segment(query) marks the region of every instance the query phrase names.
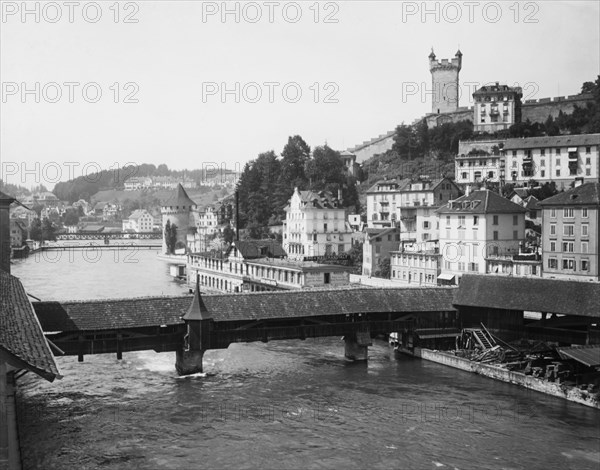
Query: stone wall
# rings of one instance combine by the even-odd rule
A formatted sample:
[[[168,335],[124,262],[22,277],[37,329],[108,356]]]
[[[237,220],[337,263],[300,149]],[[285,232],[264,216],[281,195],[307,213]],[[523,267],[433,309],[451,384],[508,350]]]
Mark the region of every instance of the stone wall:
[[[545,98],[537,100],[526,100],[522,105],[522,122],[526,122],[528,119],[532,122],[544,123],[550,114],[555,118],[558,116],[560,111],[566,114],[571,114],[575,106],[584,107],[589,103],[593,101],[593,96],[590,94],[581,94],[562,97]]]

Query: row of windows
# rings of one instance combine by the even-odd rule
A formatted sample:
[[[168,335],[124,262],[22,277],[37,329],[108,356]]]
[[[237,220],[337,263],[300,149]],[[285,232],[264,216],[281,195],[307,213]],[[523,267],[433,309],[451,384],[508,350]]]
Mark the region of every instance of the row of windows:
[[[444,263],[444,269],[447,270],[468,271],[469,272],[479,272],[479,263],[469,262],[470,263],[462,262],[453,263],[446,260]],[[454,269],[454,265],[457,265],[456,269]]]
[[[562,213],[564,218],[574,218],[576,213],[579,209],[575,209],[571,207],[567,207],[569,208],[563,208]],[[588,218],[589,214],[588,208],[580,208],[581,212],[581,217],[584,218]],[[550,217],[552,218],[556,218],[557,214],[557,209],[553,208],[550,211]]]
[[[585,148],[585,152],[586,154],[590,154],[592,150],[596,148],[591,146],[586,146]],[[532,150],[523,150],[523,154],[526,155],[531,155]],[[556,156],[561,154],[561,148],[557,148],[556,147],[555,152]],[[547,149],[543,148],[539,150],[541,155],[545,155],[546,154],[546,150]],[[512,152],[512,156],[516,157],[518,152],[517,150],[513,150]],[[552,156],[552,148],[548,148],[548,154]]]
[[[458,216],[458,222],[459,228],[466,226],[466,216]],[[492,225],[499,225],[499,215],[493,215]],[[479,221],[479,216],[474,215],[472,221],[474,226],[477,226]],[[519,215],[513,215],[513,225],[518,225],[519,221]],[[447,215],[446,218],[446,227],[451,227],[451,216]]]
[[[562,252],[569,253],[574,253],[575,246],[575,242],[562,242]],[[589,249],[589,243],[586,241],[582,241],[580,245],[580,253],[587,254]],[[550,252],[556,252],[557,242],[552,241],[550,244]]]
[[[392,270],[392,278],[396,279],[400,279],[400,273],[402,273],[402,280],[409,282],[415,282],[422,283],[424,282],[432,284],[437,282],[436,278],[434,274],[420,273],[412,272],[408,271],[398,271]]]
[[[563,224],[563,236],[571,237],[575,237],[575,224]],[[589,224],[581,224],[581,237],[589,237]],[[550,236],[556,236],[556,230],[557,224],[550,224]]]
[[[563,258],[561,265],[563,270],[577,271],[577,262],[575,259],[567,258]],[[579,263],[579,271],[584,272],[589,272],[589,260],[585,259],[581,259]],[[549,258],[547,265],[548,269],[559,269],[559,260],[556,258]]]

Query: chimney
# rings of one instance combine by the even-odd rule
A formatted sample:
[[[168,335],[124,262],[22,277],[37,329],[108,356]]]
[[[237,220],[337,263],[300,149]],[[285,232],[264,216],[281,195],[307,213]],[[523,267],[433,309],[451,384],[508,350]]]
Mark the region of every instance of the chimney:
[[[9,212],[10,204],[16,200],[0,191],[0,269],[10,274],[10,256],[11,252],[10,229],[10,221]]]
[[[465,196],[469,196],[471,192],[471,187],[470,185],[466,185],[465,192]]]
[[[581,177],[577,177],[579,178],[575,178],[574,185],[574,187],[578,187],[582,185],[584,183],[584,179]]]

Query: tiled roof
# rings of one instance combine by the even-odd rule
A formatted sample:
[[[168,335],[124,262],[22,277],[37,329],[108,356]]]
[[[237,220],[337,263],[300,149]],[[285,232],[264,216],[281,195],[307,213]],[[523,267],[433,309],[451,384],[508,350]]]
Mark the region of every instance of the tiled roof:
[[[525,213],[525,208],[509,200],[490,190],[473,191],[469,196],[465,195],[441,207],[437,212],[441,214],[461,213],[478,214],[483,214],[490,213],[494,214],[503,213]]]
[[[142,209],[138,209],[133,212],[132,213],[129,218],[130,219],[136,220],[140,218],[145,215],[150,215],[147,211]]]
[[[162,206],[193,206],[198,205],[190,199],[182,185],[179,182],[176,193],[174,194],[162,203]]]
[[[19,279],[1,270],[0,273],[0,348],[14,358],[17,367],[27,368],[51,382],[60,375],[52,353],[44,336],[38,320],[23,286]]]
[[[454,310],[452,300],[455,288],[425,288],[353,289],[312,290],[213,295],[203,295],[202,299],[209,315],[217,322],[253,320],[294,317],[311,317],[324,315],[378,312],[426,312]],[[34,302],[35,310],[45,331],[63,331],[100,330],[182,324],[181,318],[189,309],[192,302],[192,296],[164,297],[66,302]]]
[[[338,208],[339,204],[337,199],[328,191],[321,191],[317,192],[311,191],[299,191],[301,201],[307,203],[314,203],[312,208],[331,209]]]
[[[410,187],[411,179],[409,178],[402,179],[398,179],[394,178],[394,179],[381,180],[377,181],[374,185],[367,190],[367,193],[373,193],[391,191],[399,191]],[[380,190],[377,188],[381,185],[388,185],[390,184],[394,184],[398,186],[391,190]]]
[[[273,239],[267,239],[265,240],[252,240],[236,241],[232,242],[232,246],[229,251],[234,247],[236,247],[244,259],[252,259],[268,257],[273,258],[287,257],[287,254],[280,243]]]
[[[530,196],[524,200],[525,204],[524,207],[528,210],[538,210],[542,208],[539,204],[540,201],[534,196]]]
[[[539,203],[541,206],[566,205],[600,205],[600,183],[594,182],[589,182],[576,187],[543,200]]]
[[[576,135],[547,136],[541,137],[517,138],[506,139],[503,150],[533,149],[534,148],[561,147],[574,147],[583,146],[600,145],[600,134],[580,134]]]
[[[453,301],[455,306],[472,306],[562,314],[579,315],[593,317],[600,317],[600,283],[546,279],[464,274],[461,279],[460,286]]]

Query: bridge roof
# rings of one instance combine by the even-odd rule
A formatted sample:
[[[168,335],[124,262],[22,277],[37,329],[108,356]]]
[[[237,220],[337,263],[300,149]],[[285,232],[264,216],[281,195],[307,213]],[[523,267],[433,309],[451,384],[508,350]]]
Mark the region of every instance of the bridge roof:
[[[7,353],[10,364],[18,368],[25,368],[34,372],[47,380],[52,381],[60,376],[54,357],[46,340],[28,297],[22,284],[19,279],[5,272],[0,270],[0,336],[0,357]]]
[[[530,311],[593,317],[600,317],[600,283],[596,282],[568,281],[562,280],[466,274],[462,276],[460,286],[456,293],[454,305],[459,306],[485,307],[501,309]]]
[[[452,301],[456,288],[404,288],[313,290],[207,295],[202,296],[206,308],[213,321],[221,322],[332,315],[377,312],[420,312],[453,311]],[[189,310],[193,297],[189,296],[159,297],[63,302],[33,302],[34,308],[45,332],[93,330],[106,330],[182,324],[181,317]]]

